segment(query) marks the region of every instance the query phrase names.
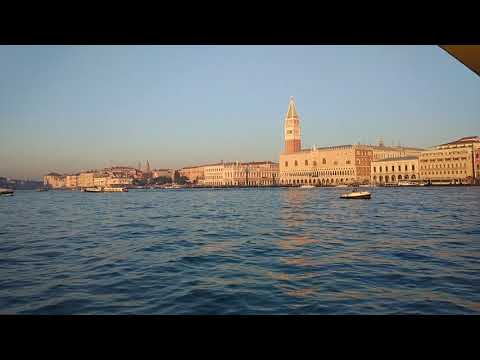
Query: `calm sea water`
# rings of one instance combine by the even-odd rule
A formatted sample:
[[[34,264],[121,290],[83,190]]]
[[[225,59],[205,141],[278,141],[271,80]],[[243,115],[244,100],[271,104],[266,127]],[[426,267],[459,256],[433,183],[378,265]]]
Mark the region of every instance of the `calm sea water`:
[[[480,314],[480,226],[479,213],[480,187],[450,188],[376,188],[371,200],[340,200],[341,189],[324,189],[136,190],[125,193],[102,193],[17,191],[14,197],[0,197],[0,314],[55,314],[412,314]]]

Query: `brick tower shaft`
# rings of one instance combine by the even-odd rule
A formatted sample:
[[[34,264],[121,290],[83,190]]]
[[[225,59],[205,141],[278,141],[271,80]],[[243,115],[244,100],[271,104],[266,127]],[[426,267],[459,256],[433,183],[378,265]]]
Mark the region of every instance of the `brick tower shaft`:
[[[300,119],[296,110],[295,102],[293,97],[291,97],[290,100],[287,113],[285,118],[284,133],[284,138],[285,142],[284,153],[292,153],[301,151],[301,138]]]

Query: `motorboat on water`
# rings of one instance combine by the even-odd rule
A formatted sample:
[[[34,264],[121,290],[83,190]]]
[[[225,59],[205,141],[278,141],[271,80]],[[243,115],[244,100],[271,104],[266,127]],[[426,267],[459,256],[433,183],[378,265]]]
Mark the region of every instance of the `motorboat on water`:
[[[303,189],[308,189],[315,188],[315,186],[306,184],[305,185],[301,185],[300,188]]]
[[[47,188],[39,188],[35,191],[40,192],[44,192],[50,190]]]
[[[128,189],[125,187],[105,187],[103,190],[103,191],[108,192],[128,192]]]
[[[105,192],[128,192],[128,189],[125,187],[90,187],[88,188],[82,189],[83,192],[92,192],[96,193]]]
[[[341,185],[336,185],[337,188],[345,188],[349,186],[345,184],[339,184]]]
[[[419,185],[415,182],[407,181],[399,181],[398,184],[398,186],[417,186]]]
[[[340,197],[340,198],[345,199],[371,199],[371,193],[366,191],[358,191],[355,187],[352,192],[342,194]]]
[[[85,187],[84,192],[91,192],[96,193],[103,192],[103,189],[98,187],[88,187],[90,188],[86,188]]]
[[[2,188],[0,188],[0,195],[7,196],[13,196],[14,194],[14,190]]]

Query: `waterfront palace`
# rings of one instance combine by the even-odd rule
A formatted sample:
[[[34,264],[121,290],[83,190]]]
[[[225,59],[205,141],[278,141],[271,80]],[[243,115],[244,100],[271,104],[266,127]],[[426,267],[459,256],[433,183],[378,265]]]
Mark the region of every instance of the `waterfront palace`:
[[[395,185],[402,181],[453,184],[468,184],[480,182],[480,137],[476,136],[463,138],[427,149],[398,146],[385,146],[381,140],[378,145],[356,144],[322,147],[302,148],[300,119],[293,96],[289,102],[284,122],[284,150],[279,157],[279,163],[268,161],[238,162],[223,162],[185,167],[178,170],[178,174],[184,177],[192,184],[202,186],[272,186],[276,185],[293,186],[308,184],[319,186],[332,186],[344,184],[364,184]],[[118,166],[100,170],[93,170],[71,175],[64,175],[53,173],[44,176],[44,185],[54,188],[81,188],[95,186],[127,186],[132,184],[135,179],[154,178],[162,176],[174,178],[175,169],[157,169],[151,170],[148,160],[144,169]]]
[[[400,158],[408,156],[419,156],[423,149],[407,147],[394,147],[386,146],[381,142],[377,145],[346,145],[326,147],[314,147],[305,149],[301,149],[301,135],[300,118],[297,111],[295,101],[291,97],[284,123],[284,152],[280,154],[279,169],[280,184],[304,184],[331,185],[361,183],[371,183],[371,162],[395,158]]]

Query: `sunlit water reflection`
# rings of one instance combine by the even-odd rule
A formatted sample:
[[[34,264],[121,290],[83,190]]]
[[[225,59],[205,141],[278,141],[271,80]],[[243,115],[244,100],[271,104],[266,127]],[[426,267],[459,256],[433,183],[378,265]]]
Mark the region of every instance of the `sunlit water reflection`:
[[[374,189],[372,200],[339,200],[341,189],[310,189],[163,190],[97,194],[55,191],[46,192],[18,191],[14,197],[0,197],[0,313],[59,314],[121,313],[174,314],[302,314],[398,313],[457,314],[480,313],[480,222],[478,218],[480,187]]]

